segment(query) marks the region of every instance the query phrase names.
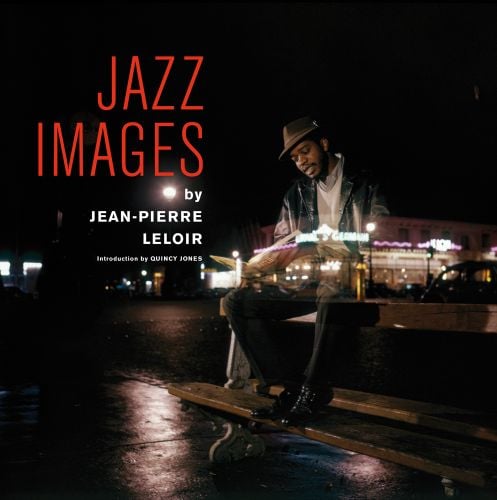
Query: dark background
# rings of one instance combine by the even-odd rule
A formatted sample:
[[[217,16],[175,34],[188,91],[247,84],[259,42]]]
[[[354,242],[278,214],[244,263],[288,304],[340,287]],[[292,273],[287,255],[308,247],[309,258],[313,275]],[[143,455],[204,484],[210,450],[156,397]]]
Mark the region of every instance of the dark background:
[[[424,4],[297,3],[237,4],[158,3],[111,5],[2,5],[3,96],[1,248],[11,246],[15,238],[24,250],[41,245],[54,234],[54,208],[63,208],[76,233],[86,234],[88,209],[168,208],[159,193],[168,179],[154,178],[150,168],[144,178],[124,178],[118,171],[116,178],[40,178],[36,176],[36,123],[59,121],[68,127],[75,112],[90,112],[107,121],[114,135],[125,121],[138,120],[152,137],[153,121],[184,122],[192,118],[203,125],[204,138],[197,145],[205,160],[204,173],[195,180],[175,175],[175,184],[204,191],[204,253],[222,251],[234,228],[248,223],[271,224],[277,216],[282,197],[296,173],[295,166],[277,161],[282,146],[281,127],[288,121],[308,112],[328,123],[334,147],[357,165],[374,170],[384,184],[394,215],[497,224],[493,208],[497,95],[497,5],[460,3]],[[153,61],[155,55],[175,55],[178,63],[171,73],[171,84],[163,98],[179,104],[186,80],[180,63],[184,55],[202,55],[206,58],[190,101],[206,108],[201,113],[141,111],[135,104],[128,112],[103,112],[97,108],[96,92],[108,88],[111,55],[117,55],[122,98],[131,56],[139,54],[146,87],[154,93],[162,75],[162,66]],[[112,252],[141,251],[141,227],[104,225],[92,228],[97,249]],[[111,149],[117,153],[121,144],[116,136]]]

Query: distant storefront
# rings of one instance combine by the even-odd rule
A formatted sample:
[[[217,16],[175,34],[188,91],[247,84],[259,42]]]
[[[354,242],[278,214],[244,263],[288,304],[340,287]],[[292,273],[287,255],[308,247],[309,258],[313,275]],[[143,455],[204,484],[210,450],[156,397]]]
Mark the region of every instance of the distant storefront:
[[[426,284],[429,274],[436,276],[447,266],[466,260],[497,260],[497,226],[451,221],[393,217],[378,218],[373,231],[361,233],[355,235],[346,234],[345,237],[352,237],[361,242],[364,261],[367,266],[367,277],[371,277],[375,283],[383,283],[390,287],[399,289],[408,284]],[[346,288],[355,288],[355,261],[322,257],[314,258],[295,260],[282,272],[272,277],[275,282],[283,281],[296,286],[325,277],[327,280],[334,281]],[[266,248],[272,245],[274,226],[266,226],[261,229]]]
[[[38,256],[28,256],[29,261],[22,258],[11,257],[8,255],[2,255],[0,258],[0,275],[4,286],[15,286],[27,293],[34,293],[36,290],[37,282],[40,271],[42,267],[41,258]]]

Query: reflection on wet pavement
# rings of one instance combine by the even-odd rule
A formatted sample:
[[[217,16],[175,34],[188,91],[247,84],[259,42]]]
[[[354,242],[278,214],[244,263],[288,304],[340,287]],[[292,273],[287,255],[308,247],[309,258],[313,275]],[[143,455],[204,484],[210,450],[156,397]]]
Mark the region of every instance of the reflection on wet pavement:
[[[229,334],[224,319],[217,317],[218,303],[138,303],[107,311],[107,318],[91,334],[72,338],[68,336],[38,339],[35,347],[26,353],[24,340],[0,345],[0,498],[15,499],[248,499],[366,499],[401,500],[405,498],[444,499],[439,478],[264,427],[259,430],[268,450],[263,457],[230,464],[211,464],[208,460],[209,448],[222,432],[213,430],[211,423],[196,411],[182,411],[180,401],[166,392],[166,381],[189,380],[223,384]],[[373,356],[368,348],[375,337],[366,331],[358,350]],[[362,382],[361,371],[343,370]]]
[[[120,450],[120,459],[122,463],[122,479],[130,490],[140,498],[154,497],[159,498],[174,498],[182,492],[195,493],[199,499],[209,489],[209,484],[202,480],[200,462],[206,464],[206,449],[215,436],[207,422],[197,424],[190,416],[181,411],[181,407],[176,399],[169,396],[165,388],[127,379],[118,386],[117,395],[123,404],[122,414],[127,428],[127,441]],[[202,442],[202,446],[192,446],[192,440]],[[208,473],[204,472],[205,481],[209,479]]]
[[[370,498],[366,490],[371,488],[382,492],[382,498],[401,498],[392,496],[400,487],[412,490],[407,470],[363,456],[330,447],[295,436],[263,429],[261,433],[269,449],[264,457],[226,465],[215,465],[208,462],[208,448],[220,435],[205,418],[195,411],[182,411],[179,400],[169,395],[161,381],[149,379],[145,381],[110,375],[93,393],[64,395],[54,387],[26,386],[0,389],[0,421],[2,484],[0,491],[21,498],[36,494],[57,498],[251,498],[255,495],[265,498],[276,498],[284,494],[286,498],[329,498],[330,493],[348,494],[334,498]]]
[[[44,396],[39,386],[0,388],[0,451],[3,480],[0,489],[6,494],[10,491],[21,495],[43,494],[63,497],[67,495],[106,495],[117,491],[122,497],[147,498],[174,498],[177,493],[185,490],[201,499],[205,492],[213,488],[201,480],[202,474],[210,482],[207,457],[208,446],[216,438],[208,422],[195,422],[193,416],[181,411],[181,404],[162,387],[134,380],[116,379],[102,384],[99,393],[88,399],[54,398],[53,394]]]

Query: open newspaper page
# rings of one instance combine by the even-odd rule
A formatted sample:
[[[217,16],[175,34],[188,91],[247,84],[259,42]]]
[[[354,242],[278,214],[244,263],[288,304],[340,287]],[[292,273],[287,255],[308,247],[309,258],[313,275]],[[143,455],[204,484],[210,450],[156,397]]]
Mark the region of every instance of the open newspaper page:
[[[283,262],[288,260],[290,262],[294,259],[293,254],[296,254],[297,245],[295,242],[295,237],[302,233],[298,230],[281,239],[273,245],[265,249],[253,257],[247,262],[242,262],[242,276],[248,278],[262,275],[266,273],[274,272],[274,269],[280,269]],[[217,262],[222,264],[233,270],[236,269],[236,259],[220,256],[211,255],[210,257]]]
[[[305,258],[315,260],[324,260],[328,259],[343,260],[351,257],[351,253],[342,241],[335,240],[331,237],[313,234],[311,238],[306,238],[306,235],[297,230],[281,239],[271,246],[265,249],[254,256],[247,262],[242,262],[242,277],[248,279],[262,279],[267,276],[284,271],[292,262]],[[236,259],[210,255],[214,260],[232,269],[236,269]]]

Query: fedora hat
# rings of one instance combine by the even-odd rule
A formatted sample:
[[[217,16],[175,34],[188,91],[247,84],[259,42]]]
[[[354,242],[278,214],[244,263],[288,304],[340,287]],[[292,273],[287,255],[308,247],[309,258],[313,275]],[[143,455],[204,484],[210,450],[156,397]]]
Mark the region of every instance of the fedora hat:
[[[309,116],[305,116],[297,119],[284,126],[283,131],[283,136],[284,148],[279,156],[279,160],[282,160],[289,151],[308,134],[319,128],[318,122]]]

